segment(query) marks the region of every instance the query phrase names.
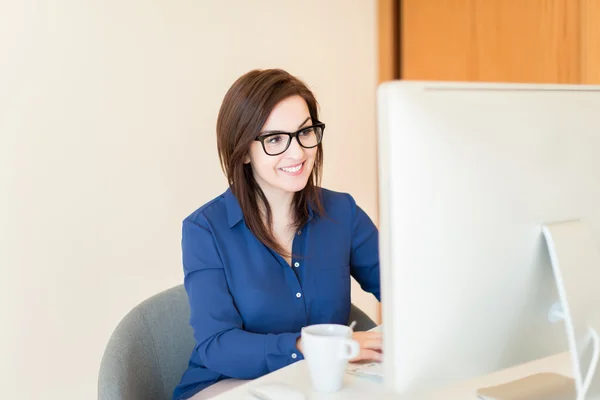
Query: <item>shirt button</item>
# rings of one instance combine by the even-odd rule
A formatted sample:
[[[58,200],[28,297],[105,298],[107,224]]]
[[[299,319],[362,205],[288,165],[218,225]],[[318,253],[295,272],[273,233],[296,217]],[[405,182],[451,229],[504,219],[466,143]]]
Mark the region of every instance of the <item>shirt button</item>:
[[[291,359],[296,359],[297,358],[297,354],[296,353],[292,353],[291,357],[293,358]]]
[[[300,292],[297,292],[296,295],[297,298],[300,298],[302,296]]]
[[[302,231],[300,230],[296,233],[299,235],[303,234],[302,233]]]
[[[299,262],[295,262],[294,265],[294,267],[299,267],[300,266]]]

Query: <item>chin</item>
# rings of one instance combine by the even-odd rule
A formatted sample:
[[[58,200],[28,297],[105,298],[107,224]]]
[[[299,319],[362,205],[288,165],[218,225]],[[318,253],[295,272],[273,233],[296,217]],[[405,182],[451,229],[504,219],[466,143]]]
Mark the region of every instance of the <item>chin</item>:
[[[300,185],[289,185],[286,187],[284,187],[284,191],[285,190],[288,192],[292,192],[294,193],[302,191],[306,186],[306,181],[304,184]]]
[[[306,187],[308,180],[309,179],[304,179],[304,180],[297,182],[286,182],[281,184],[279,187],[287,192],[291,192],[295,193],[301,191]]]

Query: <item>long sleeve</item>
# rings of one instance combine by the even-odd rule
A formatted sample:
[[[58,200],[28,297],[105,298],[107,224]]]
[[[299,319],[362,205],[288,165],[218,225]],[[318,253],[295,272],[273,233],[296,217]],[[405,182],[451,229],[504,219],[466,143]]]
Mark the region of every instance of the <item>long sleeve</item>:
[[[380,285],[379,240],[379,236],[377,228],[367,214],[357,205],[352,197],[348,195],[351,202],[352,210],[352,238],[350,263],[352,276],[357,280],[363,290],[372,293],[380,302]]]
[[[243,322],[229,289],[222,261],[208,222],[199,219],[196,221],[184,220],[182,232],[182,252],[185,277],[184,283],[189,299],[191,311],[190,322],[198,345],[195,351],[205,367],[228,377],[240,379],[253,379],[302,359],[302,354],[296,349],[296,340],[300,336],[299,332],[275,334],[260,334],[248,332],[243,329]]]

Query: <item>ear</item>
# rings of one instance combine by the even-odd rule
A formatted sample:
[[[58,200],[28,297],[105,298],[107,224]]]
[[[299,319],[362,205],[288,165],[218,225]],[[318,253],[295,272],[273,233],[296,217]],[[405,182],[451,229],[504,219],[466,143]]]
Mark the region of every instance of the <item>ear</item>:
[[[249,154],[247,153],[244,158],[243,160],[244,164],[250,164],[251,160]]]

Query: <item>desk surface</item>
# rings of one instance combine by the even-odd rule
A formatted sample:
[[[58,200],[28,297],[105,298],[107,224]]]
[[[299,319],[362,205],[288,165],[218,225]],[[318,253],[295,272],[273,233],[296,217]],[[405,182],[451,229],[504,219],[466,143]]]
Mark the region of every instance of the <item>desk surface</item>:
[[[250,387],[270,383],[284,383],[304,393],[307,399],[365,400],[363,399],[396,400],[407,399],[407,397],[398,395],[386,390],[382,380],[346,374],[344,387],[336,393],[326,394],[313,392],[306,362],[303,360],[244,384],[215,397],[216,400],[237,400],[241,399],[256,400],[248,391]],[[506,382],[532,374],[540,372],[553,372],[572,377],[569,353],[562,353],[557,355],[517,366],[482,377],[464,382],[441,390],[416,396],[410,396],[410,400],[448,400],[459,399],[464,400],[477,399],[476,392],[478,388]]]

